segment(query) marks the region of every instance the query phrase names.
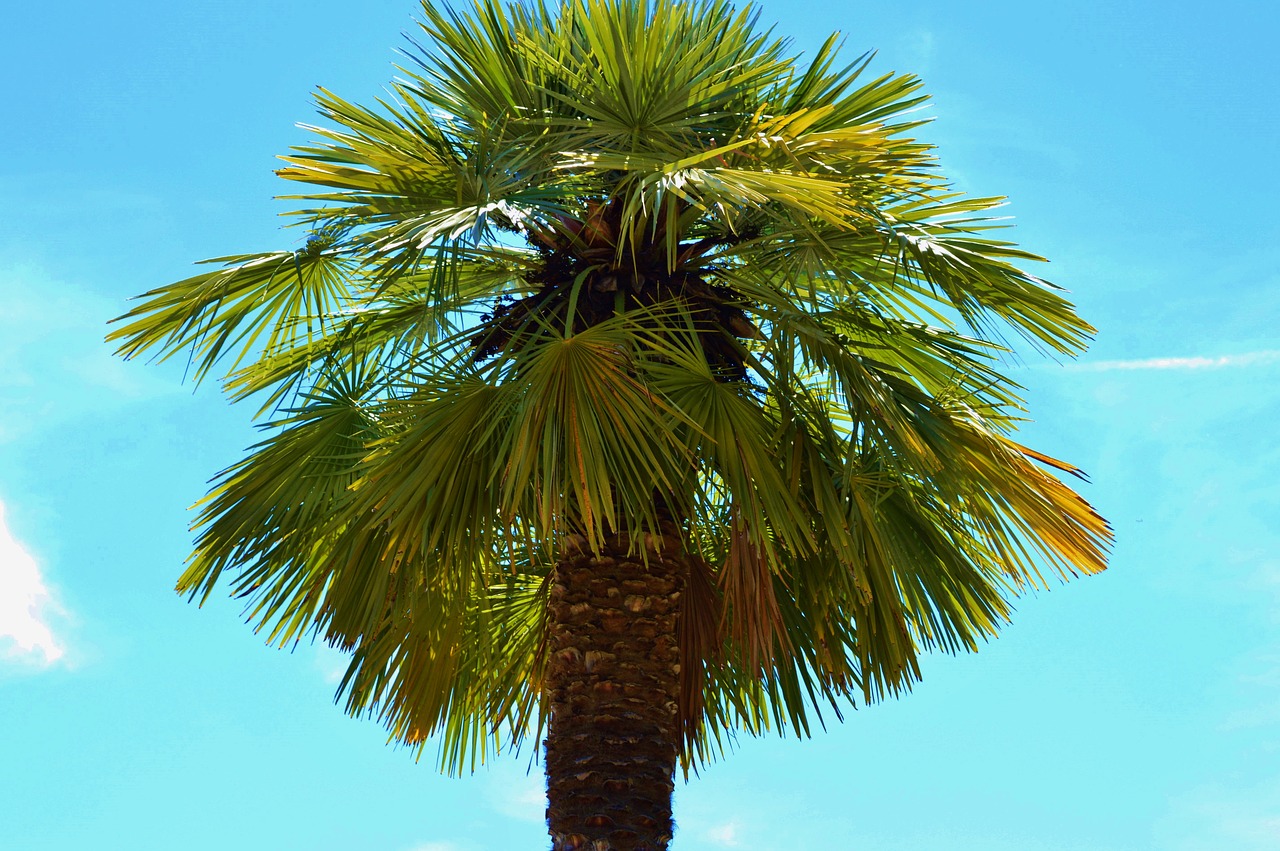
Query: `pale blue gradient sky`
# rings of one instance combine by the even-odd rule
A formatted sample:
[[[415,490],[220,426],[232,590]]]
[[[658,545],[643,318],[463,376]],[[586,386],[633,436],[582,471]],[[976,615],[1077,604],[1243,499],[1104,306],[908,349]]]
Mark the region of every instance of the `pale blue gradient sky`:
[[[833,28],[848,34],[848,56],[878,48],[873,69],[920,72],[934,97],[926,138],[940,145],[944,168],[966,192],[1010,195],[1018,241],[1054,261],[1042,274],[1067,287],[1101,336],[1081,362],[1062,366],[1028,355],[1017,369],[1032,408],[1027,441],[1090,472],[1084,491],[1116,525],[1118,540],[1110,572],[1020,600],[1014,624],[976,656],[929,658],[923,682],[905,699],[858,711],[810,741],[749,740],[677,793],[677,851],[816,847],[881,851],[1261,851],[1280,847],[1280,227],[1274,212],[1280,154],[1278,15],[1266,2],[865,3],[772,0],[761,16],[809,51]],[[416,6],[408,0],[368,2],[87,3],[75,1],[10,9],[0,33],[0,205],[8,211],[0,238],[0,849],[19,851],[339,851],[500,851],[545,848],[539,778],[522,755],[457,781],[389,746],[376,723],[349,720],[330,702],[340,661],[316,647],[269,651],[223,599],[197,611],[170,591],[191,543],[188,507],[253,438],[247,411],[180,384],[181,367],[119,363],[101,343],[104,323],[131,295],[189,274],[194,259],[294,245],[278,228],[274,155],[307,138],[292,125],[312,118],[308,92],[319,83],[355,101],[378,96]]]

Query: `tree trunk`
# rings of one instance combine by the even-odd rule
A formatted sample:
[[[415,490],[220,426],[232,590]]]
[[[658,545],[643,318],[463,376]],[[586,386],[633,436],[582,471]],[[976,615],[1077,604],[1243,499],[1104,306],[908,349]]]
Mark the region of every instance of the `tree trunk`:
[[[672,835],[671,803],[678,746],[677,710],[678,678],[677,614],[686,574],[677,537],[667,537],[659,553],[647,545],[645,555],[628,553],[628,537],[610,536],[598,557],[588,552],[566,552],[555,568],[550,593],[546,684],[550,715],[546,744],[547,816],[554,851],[665,851]]]

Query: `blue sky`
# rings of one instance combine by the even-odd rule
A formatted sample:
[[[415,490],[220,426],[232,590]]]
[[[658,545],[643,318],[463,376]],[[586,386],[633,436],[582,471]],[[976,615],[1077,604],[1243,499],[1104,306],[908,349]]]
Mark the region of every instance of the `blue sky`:
[[[1278,15],[1267,2],[881,3],[766,1],[762,16],[809,51],[833,28],[847,33],[849,55],[878,48],[874,69],[920,72],[934,97],[927,137],[962,190],[1010,196],[1018,241],[1054,261],[1042,274],[1067,287],[1100,334],[1094,349],[1073,365],[1028,358],[1017,370],[1031,405],[1028,443],[1083,466],[1094,480],[1083,491],[1117,527],[1111,570],[1019,601],[1014,624],[975,656],[929,658],[923,682],[905,699],[849,713],[845,723],[807,741],[751,740],[676,793],[677,851],[826,847],[881,851],[1259,851],[1280,848],[1280,228],[1274,210],[1280,152]],[[364,102],[378,95],[415,7],[409,0],[334,2],[70,3],[15,7],[0,32],[0,204],[8,211],[0,236],[0,847],[7,849],[499,851],[545,847],[539,775],[523,755],[455,780],[389,746],[376,723],[347,719],[331,700],[342,661],[323,649],[267,650],[226,600],[196,610],[170,591],[191,543],[188,507],[253,438],[247,410],[231,409],[211,386],[193,393],[176,367],[119,363],[101,342],[105,324],[133,294],[187,275],[197,258],[293,246],[278,226],[273,157],[306,138],[293,123],[312,119],[308,93],[318,84]]]

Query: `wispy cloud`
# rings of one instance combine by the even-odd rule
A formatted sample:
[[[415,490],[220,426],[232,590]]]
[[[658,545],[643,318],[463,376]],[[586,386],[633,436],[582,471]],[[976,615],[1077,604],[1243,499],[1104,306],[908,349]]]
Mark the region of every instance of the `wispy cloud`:
[[[545,818],[546,798],[545,781],[538,765],[528,772],[521,769],[516,764],[526,764],[523,756],[518,760],[504,760],[494,764],[489,782],[488,795],[490,806],[507,817],[527,822],[542,822]]]
[[[45,583],[36,560],[12,535],[5,520],[4,504],[0,502],[0,647],[5,657],[48,667],[64,657],[65,649],[53,633],[47,615],[58,611],[58,607]]]
[[[1166,847],[1179,851],[1215,851],[1226,848],[1242,851],[1270,851],[1280,846],[1280,816],[1276,815],[1280,801],[1280,784],[1274,779],[1260,786],[1213,786],[1199,788],[1170,802],[1171,811],[1160,827],[1178,840]]]
[[[316,668],[320,673],[325,683],[333,685],[340,683],[350,664],[350,657],[346,654],[325,644],[320,644],[315,647],[314,662]]]
[[[122,306],[83,287],[63,282],[37,266],[0,261],[0,363],[5,364],[0,376],[0,442],[15,440],[49,428],[56,423],[84,416],[100,417],[135,402],[182,391],[174,380],[126,363],[111,354],[111,347],[103,343],[107,319],[121,311]]]
[[[1181,357],[1168,357],[1076,363],[1069,365],[1070,369],[1085,371],[1149,370],[1200,370],[1257,366],[1280,363],[1280,350],[1263,350],[1253,352],[1230,355]]]
[[[705,838],[712,843],[723,846],[730,847],[739,845],[739,826],[736,819],[712,827],[705,831]]]

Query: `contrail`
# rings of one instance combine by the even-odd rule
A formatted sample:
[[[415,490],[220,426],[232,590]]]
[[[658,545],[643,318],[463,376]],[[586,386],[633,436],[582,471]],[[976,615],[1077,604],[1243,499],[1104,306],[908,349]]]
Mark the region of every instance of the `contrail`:
[[[1204,356],[1184,357],[1163,357],[1143,359],[1102,361],[1068,364],[1069,369],[1088,371],[1139,370],[1192,370],[1215,369],[1264,365],[1280,361],[1280,350],[1265,350],[1247,353],[1209,357]]]

